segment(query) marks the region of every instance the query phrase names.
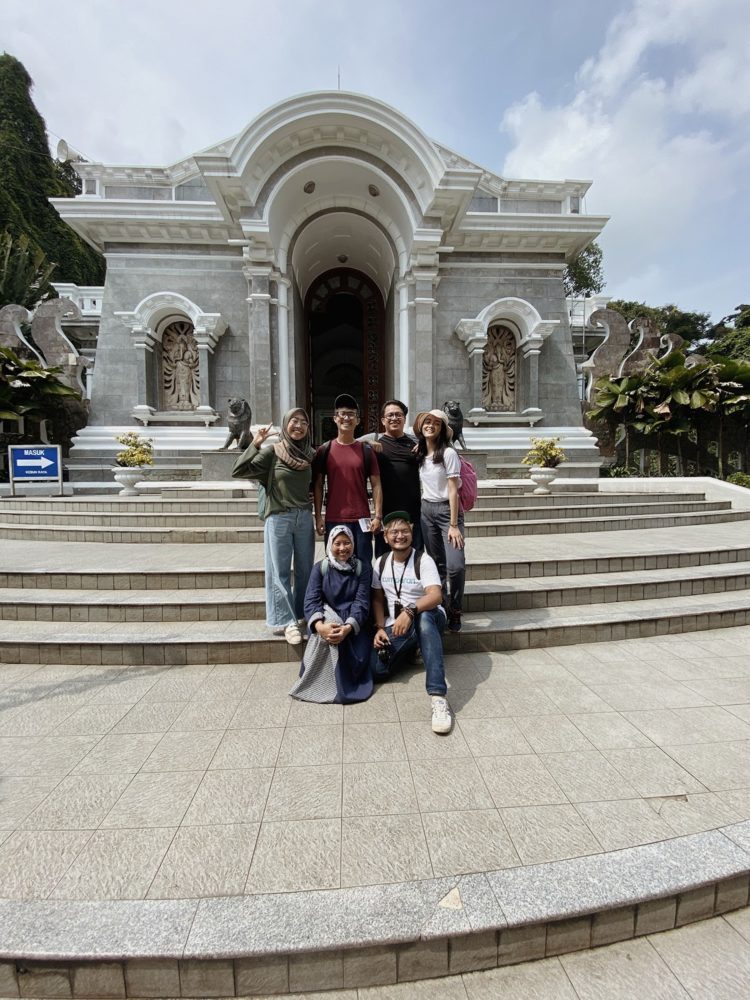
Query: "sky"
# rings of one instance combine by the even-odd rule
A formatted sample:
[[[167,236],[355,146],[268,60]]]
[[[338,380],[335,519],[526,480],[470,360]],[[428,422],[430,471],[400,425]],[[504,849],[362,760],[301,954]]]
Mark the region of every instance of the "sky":
[[[612,217],[602,236],[607,295],[710,313],[715,322],[750,297],[750,4],[747,0],[421,0],[214,0],[209,4],[155,0],[0,0],[0,48],[21,60],[35,82],[33,98],[47,125],[53,150],[60,136],[92,161],[168,165],[238,132],[270,105],[301,92],[337,88],[360,92],[388,102],[412,119],[429,136],[493,172],[506,177],[592,180],[584,210]]]

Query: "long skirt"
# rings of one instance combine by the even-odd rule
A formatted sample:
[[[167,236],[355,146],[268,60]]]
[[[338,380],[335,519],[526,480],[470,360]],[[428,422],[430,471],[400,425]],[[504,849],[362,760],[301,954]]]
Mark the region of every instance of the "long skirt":
[[[363,629],[357,634],[353,634],[337,645],[331,645],[316,633],[309,638],[301,666],[300,675],[290,692],[291,696],[299,700],[318,703],[352,703],[366,700],[372,695],[373,683],[369,667],[371,639]],[[339,615],[326,604],[324,608],[324,621],[343,624]]]

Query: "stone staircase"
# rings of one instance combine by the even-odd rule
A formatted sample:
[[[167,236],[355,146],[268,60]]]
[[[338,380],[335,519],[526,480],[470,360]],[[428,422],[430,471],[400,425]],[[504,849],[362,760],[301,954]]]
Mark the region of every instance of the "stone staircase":
[[[633,938],[747,905],[750,886],[750,821],[733,824],[622,849],[482,872],[320,890],[184,898],[4,899],[0,884],[0,996],[204,997],[299,992],[416,980],[519,962]],[[263,549],[251,490],[174,489],[135,500],[97,497],[0,500],[0,687],[35,663],[51,678],[51,696],[68,668],[104,682],[110,667],[122,683],[147,684],[155,672],[176,689],[216,663],[227,676],[216,687],[248,684],[232,672],[257,673],[261,695],[279,673],[294,673],[299,654],[264,626]],[[528,485],[482,485],[477,506],[468,517],[467,582],[464,629],[444,639],[451,661],[454,706],[475,699],[518,698],[517,715],[535,711],[513,687],[513,662],[478,654],[703,632],[750,624],[750,507],[719,491],[600,492],[593,483],[569,483],[547,498],[527,494]],[[18,738],[21,754],[42,750],[57,767],[58,736]],[[434,744],[434,768],[462,766],[450,743]],[[470,675],[481,669],[497,675],[497,687],[470,693]],[[299,715],[297,725],[326,728],[328,706],[315,706],[315,717]],[[606,666],[611,677],[629,672],[614,649]],[[574,690],[551,690],[560,713]],[[505,731],[507,720],[491,715],[478,723]],[[187,826],[180,833],[199,840],[205,828]],[[408,689],[398,710],[411,720]],[[179,764],[164,785],[184,780]],[[282,726],[281,718],[264,716],[261,726]],[[237,738],[257,738],[248,723]],[[125,730],[122,744],[144,739]],[[423,692],[414,698],[422,720]]]
[[[445,637],[447,651],[454,653],[497,651],[651,636],[750,623],[750,510],[733,508],[731,499],[707,500],[702,493],[607,494],[588,489],[537,497],[514,487],[483,486],[477,507],[467,516],[468,560],[464,631]],[[141,499],[7,499],[0,508],[0,532],[5,539],[62,542],[247,546],[247,567],[240,570],[218,562],[209,570],[196,563],[184,569],[150,568],[137,571],[98,566],[89,572],[39,572],[30,567],[0,572],[0,661],[127,664],[259,663],[296,659],[297,652],[265,629],[262,560],[262,527],[255,516],[252,493],[224,498],[185,489]],[[671,548],[651,553],[558,559],[546,540],[548,536],[676,528],[736,523],[737,547],[706,547],[687,552]],[[503,553],[503,537],[538,537],[539,557],[527,562]]]

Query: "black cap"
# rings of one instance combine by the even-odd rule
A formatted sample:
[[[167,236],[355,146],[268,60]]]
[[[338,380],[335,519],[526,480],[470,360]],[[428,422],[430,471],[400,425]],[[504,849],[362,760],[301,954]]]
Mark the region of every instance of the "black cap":
[[[356,400],[351,394],[344,393],[337,396],[334,402],[334,411],[343,408],[348,409],[352,409],[359,413],[359,407]]]
[[[402,520],[410,524],[412,523],[412,519],[409,513],[402,510],[396,510],[398,511],[393,511],[387,514],[383,520],[382,524],[384,528],[394,521],[398,520]]]

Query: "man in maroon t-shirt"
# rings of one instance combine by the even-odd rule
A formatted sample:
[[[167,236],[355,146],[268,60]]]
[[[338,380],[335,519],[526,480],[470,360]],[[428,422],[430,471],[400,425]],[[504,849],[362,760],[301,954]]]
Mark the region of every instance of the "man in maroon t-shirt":
[[[369,566],[372,560],[372,533],[381,529],[382,519],[382,492],[377,459],[373,451],[354,439],[354,431],[359,419],[359,410],[355,399],[350,394],[340,394],[334,402],[334,421],[338,430],[338,437],[318,449],[312,466],[315,519],[317,533],[327,540],[332,527],[346,523],[354,535],[356,555]],[[367,489],[368,478],[371,485],[374,511],[371,518]],[[322,515],[324,483],[327,479],[327,490],[325,520]]]

